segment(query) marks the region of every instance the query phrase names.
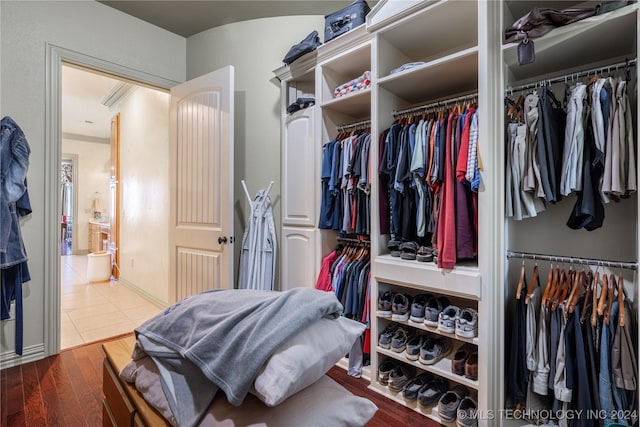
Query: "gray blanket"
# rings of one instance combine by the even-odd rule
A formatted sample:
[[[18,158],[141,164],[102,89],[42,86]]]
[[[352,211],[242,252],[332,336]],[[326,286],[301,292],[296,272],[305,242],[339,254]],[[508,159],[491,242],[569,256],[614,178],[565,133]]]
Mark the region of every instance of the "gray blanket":
[[[342,313],[342,307],[334,294],[306,288],[296,288],[285,292],[250,290],[222,290],[205,292],[184,299],[135,329],[137,341],[133,356],[134,360],[148,354],[158,366],[161,376],[161,383],[179,426],[197,425],[219,388],[224,391],[230,403],[237,406],[241,404],[260,369],[266,361],[283,343],[321,317],[337,318]]]

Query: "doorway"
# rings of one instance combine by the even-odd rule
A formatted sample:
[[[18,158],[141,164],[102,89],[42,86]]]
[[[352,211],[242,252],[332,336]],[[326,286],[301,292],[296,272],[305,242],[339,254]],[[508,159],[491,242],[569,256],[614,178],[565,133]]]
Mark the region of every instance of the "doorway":
[[[121,184],[128,185],[120,178],[121,161],[125,164],[128,181],[143,191],[149,183],[143,167],[137,172],[131,167],[141,159],[135,157],[141,137],[132,135],[136,123],[157,122],[158,117],[146,118],[150,94],[158,91],[109,74],[73,64],[61,63],[61,166],[61,187],[59,204],[61,208],[60,257],[58,258],[60,267],[60,348],[65,348],[129,332],[146,319],[157,313],[161,308],[157,301],[140,294],[130,273],[129,280],[119,280],[120,268],[118,256],[123,248],[129,254],[134,246],[144,246],[145,242],[126,239],[122,248],[119,241],[119,231],[122,221],[133,221],[129,211],[137,209],[136,203],[127,203],[132,191],[120,193]],[[87,254],[105,250],[110,253],[112,268],[103,279],[98,279]],[[120,116],[128,123],[128,146],[121,154],[120,146]],[[166,224],[162,224],[156,229],[157,234],[166,234]],[[160,92],[166,99],[167,110],[164,115],[168,122],[168,93]],[[123,200],[128,211],[123,216],[119,206]],[[153,176],[150,184],[156,184],[158,176]],[[142,100],[148,104],[139,104]]]

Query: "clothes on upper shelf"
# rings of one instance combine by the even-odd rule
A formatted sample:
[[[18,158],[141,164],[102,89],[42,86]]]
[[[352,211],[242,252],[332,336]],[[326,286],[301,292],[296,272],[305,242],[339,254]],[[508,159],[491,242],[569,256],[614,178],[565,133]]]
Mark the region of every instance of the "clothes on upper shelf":
[[[412,119],[399,121],[383,132],[379,140],[380,210],[380,234],[390,234],[392,239],[438,247],[438,267],[452,269],[458,260],[474,258],[477,254],[477,191],[480,183],[478,163],[478,119],[476,106],[470,106],[461,111],[454,109],[423,117],[416,123]]]
[[[22,284],[31,280],[27,262],[28,258],[22,237],[20,219],[30,214],[32,210],[28,193],[26,176],[29,163],[30,148],[27,140],[23,132],[17,123],[6,115],[0,122],[0,272],[1,276],[0,289],[0,320],[10,319],[10,304],[15,301],[15,351],[18,355],[22,355],[23,345],[23,325]]]
[[[357,91],[365,89],[370,87],[371,83],[371,71],[365,71],[362,75],[350,81],[340,85],[336,87],[333,93],[334,98],[340,97]]]
[[[625,198],[637,190],[635,149],[633,123],[626,81],[621,78],[598,78],[589,84],[579,83],[566,88],[565,98],[566,110],[547,85],[520,98],[514,102],[508,98],[506,188],[506,204],[507,216],[517,220],[536,216],[546,209],[546,203],[555,203],[570,195],[577,195],[577,199],[566,225],[573,229],[585,228],[590,231],[601,227],[604,220],[604,204]]]
[[[527,286],[522,272],[520,281],[524,285],[516,303],[513,320],[509,322],[511,342],[507,358],[507,392],[511,405],[524,409],[523,414],[570,414],[573,416],[554,420],[542,419],[530,420],[537,422],[556,422],[560,425],[581,426],[600,426],[612,423],[631,425],[637,422],[637,382],[638,378],[636,352],[637,343],[635,311],[624,294],[623,278],[605,274],[555,268],[550,273],[548,282],[544,289],[539,286],[537,272],[531,286]]]
[[[368,132],[361,133],[347,136],[341,135],[324,145],[321,178],[322,193],[319,223],[319,228],[337,230],[343,235],[355,235],[370,236],[370,194],[371,190],[370,161],[369,151],[371,138]]]

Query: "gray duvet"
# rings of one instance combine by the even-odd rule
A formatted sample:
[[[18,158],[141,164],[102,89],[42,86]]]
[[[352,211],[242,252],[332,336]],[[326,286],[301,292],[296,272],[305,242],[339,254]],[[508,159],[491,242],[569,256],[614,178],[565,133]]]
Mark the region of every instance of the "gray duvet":
[[[196,426],[212,401],[219,387],[224,391],[230,403],[237,406],[242,403],[260,369],[268,358],[288,339],[321,317],[338,318],[343,308],[333,293],[304,288],[296,288],[285,292],[250,290],[226,290],[210,291],[189,297],[175,304],[135,329],[137,341],[133,356],[134,360],[149,354],[159,369],[162,387],[179,426]]]

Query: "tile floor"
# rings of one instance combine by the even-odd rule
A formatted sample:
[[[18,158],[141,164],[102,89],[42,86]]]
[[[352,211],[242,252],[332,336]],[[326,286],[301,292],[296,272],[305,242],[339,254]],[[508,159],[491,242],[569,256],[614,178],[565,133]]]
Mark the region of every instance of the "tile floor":
[[[87,257],[83,255],[61,256],[61,349],[67,348],[125,333],[130,332],[139,324],[161,311],[162,308],[148,301],[132,290],[114,281],[97,282],[91,283],[86,279],[87,267]]]

